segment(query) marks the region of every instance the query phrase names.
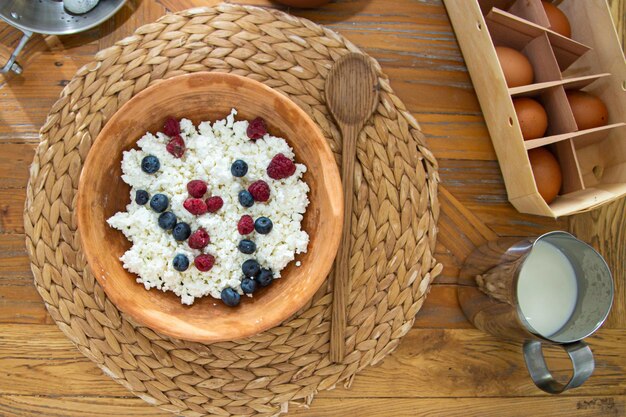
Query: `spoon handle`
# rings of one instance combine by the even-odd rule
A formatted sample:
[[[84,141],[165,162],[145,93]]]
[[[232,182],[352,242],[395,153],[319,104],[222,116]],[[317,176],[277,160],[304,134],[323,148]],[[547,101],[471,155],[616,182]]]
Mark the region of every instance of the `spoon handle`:
[[[356,143],[360,127],[353,125],[341,125],[343,143],[342,152],[342,181],[344,196],[344,221],[341,242],[334,266],[334,283],[330,346],[330,361],[339,362],[343,361],[345,349],[346,309],[350,292],[350,264],[351,242],[351,228],[353,197],[354,170],[356,155]]]

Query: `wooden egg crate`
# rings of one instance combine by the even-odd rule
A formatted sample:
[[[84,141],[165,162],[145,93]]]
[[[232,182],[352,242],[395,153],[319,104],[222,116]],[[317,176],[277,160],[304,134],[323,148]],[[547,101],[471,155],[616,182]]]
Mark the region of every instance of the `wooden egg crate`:
[[[568,38],[548,29],[549,22],[540,0],[444,0],[448,12],[480,102],[504,178],[509,200],[520,212],[555,217],[586,211],[626,195],[626,62],[605,0],[566,0],[554,3],[568,16],[572,30],[572,37]],[[539,194],[526,150],[546,146],[556,155],[561,167],[563,181],[559,196],[548,205]],[[578,127],[566,96],[566,90],[581,90],[597,96],[607,105],[610,120],[607,125],[582,131]],[[548,128],[544,137],[524,141],[512,98],[521,96],[534,98],[542,104],[548,116]],[[522,52],[530,61],[534,71],[534,81],[530,85],[508,88],[496,54],[495,46],[506,46]]]

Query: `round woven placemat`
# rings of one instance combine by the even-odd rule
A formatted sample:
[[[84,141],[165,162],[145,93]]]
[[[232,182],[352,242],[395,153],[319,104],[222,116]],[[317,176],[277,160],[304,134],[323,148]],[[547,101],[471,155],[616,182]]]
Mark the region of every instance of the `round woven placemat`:
[[[263,8],[222,4],[213,8],[194,9],[164,16],[156,22],[138,28],[135,34],[98,53],[93,62],[80,69],[62,92],[41,130],[41,142],[32,164],[25,211],[25,227],[35,284],[54,320],[80,351],[118,382],[149,403],[185,416],[218,415],[276,415],[291,403],[310,402],[314,394],[342,382],[348,384],[359,370],[378,362],[396,348],[402,336],[409,331],[433,278],[442,270],[433,257],[439,208],[437,200],[437,163],[425,145],[417,123],[391,89],[378,64],[381,92],[378,109],[360,136],[356,166],[351,259],[352,283],[349,303],[345,361],[335,365],[328,360],[332,291],[330,279],[301,311],[279,326],[247,339],[207,345],[172,339],[133,322],[112,304],[87,268],[76,230],[76,192],[82,165],[94,139],[111,115],[133,95],[160,79],[197,71],[223,71],[251,77],[281,91],[305,110],[320,126],[339,161],[341,138],[325,107],[324,80],[334,60],[347,52],[359,50],[343,37],[307,20]]]

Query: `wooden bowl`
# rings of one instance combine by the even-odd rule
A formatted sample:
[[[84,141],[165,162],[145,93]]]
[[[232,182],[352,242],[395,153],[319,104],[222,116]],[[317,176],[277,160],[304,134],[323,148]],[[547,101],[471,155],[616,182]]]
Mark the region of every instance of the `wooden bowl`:
[[[278,92],[256,81],[240,76],[218,73],[197,73],[164,80],[140,92],[118,110],[101,131],[91,149],[81,174],[78,193],[78,230],[90,269],[113,303],[136,321],[164,334],[181,339],[205,342],[232,340],[256,334],[277,325],[291,316],[312,298],[329,273],[338,248],[342,229],[343,197],[340,177],[332,152],[318,127],[297,105]],[[202,121],[222,119],[234,108],[238,111],[237,119],[252,119],[259,116],[266,120],[269,132],[285,139],[294,150],[297,161],[306,163],[308,169],[303,178],[310,187],[308,207],[301,226],[311,236],[307,253],[296,257],[303,264],[297,268],[292,261],[282,272],[282,277],[268,287],[257,291],[253,298],[242,297],[242,303],[236,308],[227,307],[221,301],[208,296],[196,300],[192,306],[184,306],[175,294],[154,289],[147,290],[136,281],[136,276],[124,269],[120,257],[131,245],[121,232],[110,227],[105,221],[118,211],[124,211],[129,201],[130,187],[121,180],[121,160],[123,152],[135,147],[136,141],[148,131],[160,131],[166,116],[190,119],[196,124]]]

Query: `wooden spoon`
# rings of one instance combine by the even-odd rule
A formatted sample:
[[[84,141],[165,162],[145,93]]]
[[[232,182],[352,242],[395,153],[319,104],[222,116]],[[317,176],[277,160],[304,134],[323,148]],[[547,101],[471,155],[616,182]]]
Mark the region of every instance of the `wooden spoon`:
[[[361,54],[349,53],[337,60],[331,69],[325,84],[325,89],[327,105],[334,117],[342,133],[343,140],[342,155],[342,180],[344,195],[344,220],[341,243],[335,263],[334,278],[333,308],[332,312],[330,357],[332,362],[339,362],[343,360],[345,347],[346,307],[348,299],[350,274],[349,267],[351,239],[351,228],[354,174],[354,167],[356,156],[356,144],[359,133],[373,112],[378,102],[379,90],[378,79],[371,59]]]

